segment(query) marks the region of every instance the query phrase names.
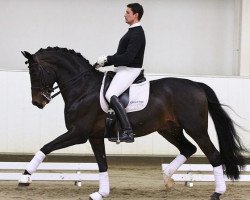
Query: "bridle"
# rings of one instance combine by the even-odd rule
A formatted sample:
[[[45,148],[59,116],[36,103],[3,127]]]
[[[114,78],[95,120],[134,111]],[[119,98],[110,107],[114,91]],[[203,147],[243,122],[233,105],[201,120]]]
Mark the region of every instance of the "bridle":
[[[54,87],[53,88],[53,84],[55,81],[54,79],[52,83],[49,83],[48,78],[49,75],[51,75],[51,72],[42,65],[38,63],[35,63],[31,65],[36,65],[38,68],[40,72],[39,76],[40,78],[40,86],[31,86],[31,89],[38,89],[41,91],[41,95],[49,102],[54,98],[57,96],[69,86],[74,84],[81,78],[85,76],[90,72],[93,70],[95,70],[95,66],[91,67],[75,76],[71,79],[65,82],[61,83],[60,84],[60,90],[51,96],[51,95],[55,90],[59,88],[59,86],[58,85]]]

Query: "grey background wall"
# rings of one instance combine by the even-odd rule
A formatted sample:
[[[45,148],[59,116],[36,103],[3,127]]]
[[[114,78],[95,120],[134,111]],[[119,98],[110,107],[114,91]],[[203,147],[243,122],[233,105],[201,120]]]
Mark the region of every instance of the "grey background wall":
[[[242,0],[236,0],[157,0],[151,1],[143,0],[137,1],[144,6],[145,12],[142,22],[147,38],[147,43],[144,66],[147,73],[160,73],[197,75],[236,75],[240,74],[240,65],[239,58],[242,23]],[[120,38],[126,31],[128,27],[123,18],[127,3],[132,1],[100,0],[94,0],[90,1],[84,0],[56,0],[52,1],[46,0],[42,1],[34,0],[0,0],[0,68],[12,68],[25,69],[24,60],[19,51],[25,50],[35,53],[40,47],[45,48],[48,46],[57,46],[71,48],[81,53],[94,64],[97,57],[103,54],[106,55],[115,53]],[[245,3],[248,11],[250,6]]]

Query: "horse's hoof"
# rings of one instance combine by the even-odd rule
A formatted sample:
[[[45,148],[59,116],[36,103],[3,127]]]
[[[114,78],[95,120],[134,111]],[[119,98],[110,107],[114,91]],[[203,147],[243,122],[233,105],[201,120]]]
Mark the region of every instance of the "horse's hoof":
[[[219,200],[221,198],[218,198],[222,195],[220,193],[214,192],[211,196],[210,200]]]
[[[31,179],[31,175],[22,175],[19,180],[18,183],[19,181],[18,187],[25,187],[29,186],[32,181]]]
[[[170,177],[165,177],[164,181],[165,183],[166,190],[170,190],[174,185],[175,184],[174,179],[173,179]]]
[[[30,183],[18,183],[18,187],[21,188],[26,187],[30,185]]]
[[[102,195],[99,194],[101,193],[96,192],[94,193],[93,193],[89,196],[89,200],[103,200]]]

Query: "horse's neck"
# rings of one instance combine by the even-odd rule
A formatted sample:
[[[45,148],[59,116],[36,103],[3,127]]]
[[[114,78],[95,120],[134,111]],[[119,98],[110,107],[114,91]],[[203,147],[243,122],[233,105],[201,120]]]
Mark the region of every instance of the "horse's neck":
[[[92,70],[88,68],[89,69],[84,69],[72,71],[66,71],[65,73],[65,70],[59,75],[60,79],[57,83],[61,91],[61,93],[66,105],[70,105],[71,103],[84,98],[88,96],[90,94],[96,91],[98,91],[98,88],[101,87],[103,73],[98,72],[94,70]]]
[[[91,90],[93,90],[93,87],[97,87],[101,84],[103,73],[94,70],[92,66],[87,63],[88,62],[80,59],[82,58],[71,56],[73,55],[66,54],[62,56],[61,54],[48,54],[48,57],[45,57],[44,60],[48,60],[47,62],[52,65],[56,67],[56,81],[58,85],[66,105],[67,104],[71,104],[71,102],[83,97],[85,95]]]

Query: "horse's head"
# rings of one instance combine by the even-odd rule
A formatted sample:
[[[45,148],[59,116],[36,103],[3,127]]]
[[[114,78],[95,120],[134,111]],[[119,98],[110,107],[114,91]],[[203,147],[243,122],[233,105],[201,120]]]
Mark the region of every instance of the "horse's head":
[[[29,64],[28,69],[29,67],[29,71],[31,83],[32,103],[34,105],[41,109],[45,107],[45,105],[49,103],[51,99],[51,92],[53,92],[53,84],[55,83],[56,79],[55,73],[52,66],[46,66],[46,63],[41,63],[43,62],[39,61],[35,54],[33,55],[28,52],[25,51],[21,53],[29,60],[25,62],[25,64]]]

